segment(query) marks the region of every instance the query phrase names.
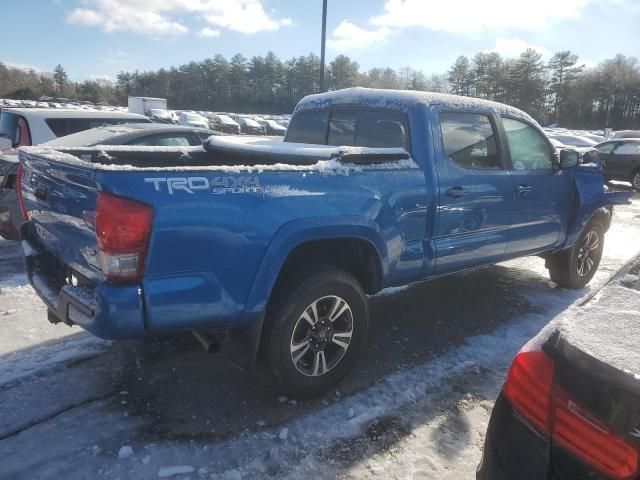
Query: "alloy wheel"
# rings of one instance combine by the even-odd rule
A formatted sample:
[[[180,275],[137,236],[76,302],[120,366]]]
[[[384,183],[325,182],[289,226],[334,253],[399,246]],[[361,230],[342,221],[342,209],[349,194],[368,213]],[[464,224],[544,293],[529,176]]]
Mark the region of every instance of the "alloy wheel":
[[[585,237],[578,252],[577,265],[577,274],[581,277],[586,277],[592,270],[597,260],[598,250],[600,243],[598,235],[596,231],[590,230]]]
[[[354,327],[353,314],[348,303],[340,297],[333,295],[329,295],[320,298],[311,303],[303,312],[298,319],[294,327],[290,343],[290,349],[291,359],[298,372],[304,375],[313,377],[323,375],[334,369],[340,362],[350,346]]]

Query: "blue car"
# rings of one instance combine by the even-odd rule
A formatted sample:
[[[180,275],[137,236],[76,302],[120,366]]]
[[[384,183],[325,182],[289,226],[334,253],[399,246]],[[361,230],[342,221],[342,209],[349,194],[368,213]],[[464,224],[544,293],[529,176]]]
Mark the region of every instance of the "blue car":
[[[30,282],[49,308],[49,321],[76,324],[101,337],[114,339],[190,331],[210,350],[222,343],[233,362],[258,372],[290,396],[313,397],[331,389],[348,374],[365,342],[369,318],[366,296],[384,288],[429,279],[529,255],[544,256],[553,281],[566,288],[585,287],[597,270],[614,203],[628,203],[629,194],[605,192],[600,165],[578,165],[578,153],[567,149],[557,153],[537,123],[523,112],[502,104],[451,95],[356,88],[305,97],[296,107],[283,142],[255,138],[211,137],[203,147],[170,148],[98,146],[90,148],[21,149],[19,184],[23,222],[21,229]]]

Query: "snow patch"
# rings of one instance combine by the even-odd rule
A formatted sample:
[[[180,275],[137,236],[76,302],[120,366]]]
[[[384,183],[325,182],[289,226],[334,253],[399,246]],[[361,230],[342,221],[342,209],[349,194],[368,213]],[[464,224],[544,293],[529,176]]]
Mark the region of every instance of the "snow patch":
[[[0,387],[17,382],[31,376],[43,374],[53,369],[79,360],[93,357],[102,353],[110,346],[111,342],[91,336],[85,331],[50,344],[44,344],[28,349],[0,356]],[[43,318],[43,323],[47,320]]]
[[[187,465],[183,465],[181,466],[177,466],[161,467],[158,473],[158,478],[167,478],[179,475],[187,474],[191,473],[195,471],[194,467]]]
[[[132,447],[130,446],[125,445],[120,448],[118,452],[118,458],[121,459],[132,457],[134,453]]]

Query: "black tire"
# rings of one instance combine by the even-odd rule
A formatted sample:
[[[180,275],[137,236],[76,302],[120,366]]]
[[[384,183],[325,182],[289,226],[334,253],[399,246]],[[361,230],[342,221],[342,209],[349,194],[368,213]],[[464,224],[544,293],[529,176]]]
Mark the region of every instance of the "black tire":
[[[269,304],[265,321],[265,330],[262,340],[260,362],[264,362],[259,370],[266,379],[274,382],[277,388],[291,397],[305,399],[316,397],[325,393],[341,382],[351,369],[366,339],[369,321],[369,313],[365,294],[357,280],[350,273],[338,268],[310,263],[280,283]],[[313,328],[306,317],[314,317],[317,321]],[[340,347],[333,340],[344,343],[348,340],[347,348]],[[329,321],[330,313],[335,313],[334,321]],[[303,350],[307,351],[294,363]],[[347,304],[346,311],[339,300]],[[313,315],[313,304],[317,313]]]
[[[555,254],[549,258],[548,265],[551,280],[559,286],[572,289],[584,288],[592,279],[598,268],[602,255],[604,243],[605,227],[600,221],[593,220],[585,226],[573,247]]]
[[[633,189],[637,191],[640,191],[640,170],[636,170],[632,175],[630,181],[631,184]]]

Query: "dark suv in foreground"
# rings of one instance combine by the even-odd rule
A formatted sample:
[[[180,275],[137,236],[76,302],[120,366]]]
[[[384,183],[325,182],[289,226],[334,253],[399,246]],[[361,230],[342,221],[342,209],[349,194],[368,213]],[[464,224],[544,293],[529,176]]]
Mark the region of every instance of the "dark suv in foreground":
[[[494,407],[487,433],[484,452],[477,476],[478,480],[602,480],[624,479],[633,480],[640,478],[638,459],[640,452],[640,356],[638,349],[640,324],[640,255],[595,296],[565,314],[553,327],[547,328],[516,355],[512,363],[502,391]]]

